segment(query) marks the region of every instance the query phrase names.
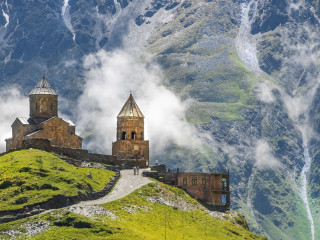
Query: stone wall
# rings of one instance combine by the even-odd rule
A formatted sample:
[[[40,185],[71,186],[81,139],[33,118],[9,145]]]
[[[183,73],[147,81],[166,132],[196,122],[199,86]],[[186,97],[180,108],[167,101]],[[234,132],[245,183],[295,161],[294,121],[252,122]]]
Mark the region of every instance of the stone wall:
[[[74,134],[71,134],[69,128],[69,123],[62,119],[57,117],[55,117],[50,119],[39,124],[39,127],[41,127],[41,131],[36,132],[31,135],[25,136],[24,139],[34,139],[32,138],[39,139],[37,138],[46,139],[50,139],[51,143],[51,145],[55,146],[59,146],[67,148],[74,148],[81,149],[82,147],[82,138]]]
[[[49,152],[53,152],[57,154],[69,157],[75,159],[83,161],[94,162],[111,165],[118,165],[124,168],[131,168],[138,165],[141,169],[146,167],[146,161],[143,159],[128,159],[118,160],[116,156],[112,155],[98,154],[94,153],[90,153],[85,149],[77,149],[52,146],[50,140],[46,139],[38,138],[33,139],[27,139],[23,140],[22,146],[21,148],[11,149],[8,152],[16,151],[17,150],[33,148],[43,150]]]
[[[52,118],[37,124],[24,124],[17,118],[12,125],[12,137],[11,141],[7,141],[6,151],[7,151],[11,148],[21,147],[23,140],[28,139],[40,139],[51,139],[51,144],[57,146],[61,146],[71,148],[82,148],[82,138],[74,134],[75,128],[74,126],[70,126],[68,122],[58,117],[54,117]],[[33,118],[32,121],[36,121]]]
[[[33,118],[50,118],[54,116],[58,116],[58,95],[44,94],[31,94],[33,95],[29,95],[30,117]]]
[[[112,154],[117,156],[118,159],[122,161],[122,159],[129,159],[133,160],[138,159],[144,159],[146,167],[149,163],[149,141],[143,140],[134,140],[128,139],[130,140],[119,140],[113,143],[112,146]]]
[[[120,140],[124,140],[133,139],[140,140],[144,140],[144,118],[142,117],[118,117],[117,120],[117,141]],[[135,133],[135,138],[132,138],[132,133]],[[123,139],[123,133],[125,133],[125,138]]]
[[[151,166],[151,170],[153,171],[162,172],[166,172],[166,165],[162,164],[158,164],[160,165]]]

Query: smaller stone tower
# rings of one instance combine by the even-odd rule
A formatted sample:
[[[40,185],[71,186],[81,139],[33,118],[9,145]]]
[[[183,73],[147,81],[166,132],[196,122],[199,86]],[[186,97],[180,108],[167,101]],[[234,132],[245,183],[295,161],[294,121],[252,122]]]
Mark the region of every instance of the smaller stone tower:
[[[42,121],[58,115],[58,95],[54,89],[52,87],[48,81],[45,76],[45,73],[43,73],[43,77],[40,81],[30,93],[29,95],[30,113],[30,118],[35,122],[42,122]]]
[[[120,112],[117,117],[117,141],[113,143],[112,148],[112,154],[117,156],[118,160],[140,160],[145,161],[145,166],[149,166],[149,141],[144,140],[144,116],[133,98],[131,93],[127,101]]]

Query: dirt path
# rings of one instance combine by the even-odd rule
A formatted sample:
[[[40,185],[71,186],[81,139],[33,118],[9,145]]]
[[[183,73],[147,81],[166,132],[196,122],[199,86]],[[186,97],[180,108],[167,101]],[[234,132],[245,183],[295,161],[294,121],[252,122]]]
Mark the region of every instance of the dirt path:
[[[142,173],[143,169],[140,169],[140,175],[135,175],[133,174],[133,170],[122,170],[121,173],[121,177],[116,184],[112,191],[107,195],[99,199],[90,201],[83,201],[77,204],[71,206],[75,207],[92,205],[101,204],[113,201],[121,198],[129,194],[135,190],[151,182],[147,177],[142,177]]]

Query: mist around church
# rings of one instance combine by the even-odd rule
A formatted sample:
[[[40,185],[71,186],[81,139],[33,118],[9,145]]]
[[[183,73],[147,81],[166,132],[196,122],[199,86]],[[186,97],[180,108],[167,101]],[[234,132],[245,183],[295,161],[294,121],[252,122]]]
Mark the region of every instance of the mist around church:
[[[33,1],[3,0],[0,4],[0,223],[0,239],[251,239],[294,239],[313,240],[320,239],[320,180],[319,176],[320,156],[319,146],[320,100],[319,79],[320,6],[317,0],[260,1],[256,0],[235,1],[231,0],[129,0],[87,1],[83,0]]]

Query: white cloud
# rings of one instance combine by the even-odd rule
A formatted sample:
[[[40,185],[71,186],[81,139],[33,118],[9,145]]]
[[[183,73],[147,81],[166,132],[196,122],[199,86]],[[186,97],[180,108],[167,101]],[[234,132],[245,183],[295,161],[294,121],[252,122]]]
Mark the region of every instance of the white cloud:
[[[29,108],[28,107],[28,98],[22,95],[20,91],[17,87],[11,87],[7,88],[0,89],[0,113],[1,111],[0,118],[1,123],[0,128],[0,152],[5,152],[5,139],[12,137],[12,133],[11,126],[14,121],[16,117],[27,117],[29,113],[28,112]]]
[[[270,84],[266,82],[262,82],[258,84],[257,88],[258,92],[257,91],[258,98],[262,101],[267,103],[271,103],[275,101],[275,98],[272,92],[272,86],[270,86]]]
[[[279,166],[279,163],[277,159],[273,156],[271,147],[269,145],[265,140],[261,139],[257,141],[255,148],[255,157],[257,166],[265,168],[276,167],[274,166]]]
[[[193,131],[193,127],[189,125],[185,118],[185,114],[186,104],[179,99],[176,95],[161,84],[162,75],[161,70],[156,64],[146,66],[137,59],[127,53],[120,51],[109,53],[103,51],[87,56],[84,61],[84,66],[87,70],[86,77],[86,82],[83,94],[79,99],[78,108],[79,117],[77,125],[79,130],[84,137],[87,132],[93,133],[89,138],[89,142],[87,148],[110,154],[111,152],[112,141],[116,141],[116,118],[122,107],[128,98],[131,90],[138,105],[145,116],[145,138],[150,140],[150,147],[153,152],[163,151],[164,148],[171,140],[183,146],[194,146],[199,142]]]

